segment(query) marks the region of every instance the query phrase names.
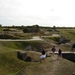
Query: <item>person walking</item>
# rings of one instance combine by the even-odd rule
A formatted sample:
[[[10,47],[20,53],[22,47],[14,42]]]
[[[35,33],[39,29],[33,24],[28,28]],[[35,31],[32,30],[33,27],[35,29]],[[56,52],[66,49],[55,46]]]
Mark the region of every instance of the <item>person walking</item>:
[[[46,55],[46,53],[44,49],[41,51],[42,55],[40,57],[40,61],[41,63],[44,59],[45,61]]]
[[[75,48],[75,43],[73,44],[71,49],[74,54]]]
[[[53,46],[52,49],[52,50],[54,56],[56,50],[55,46]]]
[[[58,51],[58,56],[57,60],[60,58],[62,58],[62,50],[60,48]]]

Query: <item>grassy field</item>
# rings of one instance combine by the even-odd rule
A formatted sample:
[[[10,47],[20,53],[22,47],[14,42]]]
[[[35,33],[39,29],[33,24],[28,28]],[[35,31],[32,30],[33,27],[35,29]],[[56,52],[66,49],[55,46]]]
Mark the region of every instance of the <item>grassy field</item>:
[[[17,58],[17,54],[16,50],[25,50],[23,49],[29,45],[30,45],[34,46],[33,45],[36,46],[38,45],[36,44],[41,44],[39,42],[35,43],[37,42],[0,42],[0,75],[16,75],[16,73],[17,73],[21,70],[27,66],[28,66],[32,63],[28,62],[26,62],[21,60]],[[34,45],[34,44],[35,44],[35,45]]]
[[[51,58],[53,57],[49,57],[45,60],[47,61],[43,63],[35,62],[26,62],[21,60],[17,58],[17,54],[16,50],[20,50],[24,51],[26,47],[30,45],[35,49],[39,47],[41,45],[42,47],[43,45],[46,50],[49,46],[50,48],[53,47],[49,45],[44,42],[39,41],[25,42],[26,41],[22,42],[24,41],[20,42],[22,41],[12,42],[14,41],[10,42],[4,41],[0,41],[0,75],[16,75],[18,72],[18,75],[25,75],[23,74],[28,75],[52,75],[50,74],[55,75],[71,75],[72,73],[73,71],[74,73],[75,67],[75,62],[70,61],[66,59],[64,59],[61,61],[62,60],[56,61],[53,59]],[[71,39],[72,43],[73,42],[75,41],[75,30],[73,29],[62,29],[64,30],[59,30],[61,31],[61,35],[65,36],[67,38]],[[56,47],[60,48],[64,51],[70,51],[71,47],[71,45],[63,44],[65,45],[57,45]],[[52,39],[52,41],[55,45],[56,41],[54,41],[58,39],[57,38],[49,38],[50,42]],[[51,69],[53,69],[53,64],[55,69],[55,67],[56,67],[55,71]],[[58,66],[55,66],[56,65]]]
[[[63,36],[69,39],[73,42],[75,42],[75,29],[63,29],[59,30],[61,31],[61,36]]]
[[[13,52],[0,53],[0,75],[16,75],[16,73],[18,73],[21,69],[26,68],[24,67],[29,65],[30,64],[18,59],[17,57],[17,53],[13,51]]]
[[[26,62],[21,60],[17,58],[17,54],[16,50],[23,50],[24,52],[25,47],[29,46],[27,45],[31,45],[31,46],[36,48],[40,45],[45,44],[44,46],[45,46],[47,45],[43,42],[36,41],[30,42],[22,42],[24,41],[20,42],[22,41],[18,42],[20,41],[16,42],[6,42],[8,41],[4,42],[1,41],[0,44],[0,75],[15,75],[23,69],[25,69],[26,67],[27,72],[30,71],[29,73],[33,73],[31,74],[27,74],[30,75],[36,75],[34,74],[38,75],[38,74],[40,75],[42,75],[40,74],[45,75],[41,73],[44,72],[42,71],[39,73],[40,69],[39,65],[40,66],[44,66],[45,64],[45,66],[44,71],[45,69],[46,68],[47,70],[47,68],[46,64],[48,64],[49,64],[51,68],[53,66],[50,64],[53,64],[53,62],[50,62],[48,63],[49,59],[51,61],[51,58],[47,59],[47,63],[40,64],[38,63],[40,62]],[[61,49],[65,51],[67,50],[70,50],[70,46],[68,49],[67,45],[61,46],[63,45],[57,47],[63,48]],[[68,63],[69,65],[73,64],[71,65],[75,66],[75,63],[72,64],[72,62],[69,63],[69,61],[62,61],[65,62],[67,64]],[[64,68],[69,68],[68,66],[66,67],[66,64]],[[63,65],[65,64],[61,62],[62,66]],[[24,74],[19,74],[22,75]],[[63,75],[62,73],[61,75]],[[68,75],[67,73],[66,75]],[[29,68],[30,67],[32,68]],[[43,67],[42,68],[43,70]],[[63,70],[62,71],[63,73]],[[36,73],[37,71],[37,74]]]
[[[75,72],[75,63],[65,59],[60,60],[62,59],[58,60],[57,59],[57,55],[54,55],[54,58],[53,56],[45,58],[47,59],[41,63],[37,62],[37,64],[29,66],[24,69],[19,73],[17,74],[20,75],[72,75],[73,72]]]

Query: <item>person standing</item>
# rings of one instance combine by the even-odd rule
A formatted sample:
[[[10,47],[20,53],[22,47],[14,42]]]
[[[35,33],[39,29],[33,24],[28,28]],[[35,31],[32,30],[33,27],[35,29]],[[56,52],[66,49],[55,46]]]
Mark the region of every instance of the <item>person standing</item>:
[[[75,48],[75,43],[73,44],[71,49],[74,54]]]
[[[59,57],[62,58],[62,50],[60,48],[58,51],[58,58],[56,59],[59,59]]]
[[[53,46],[52,49],[52,50],[54,56],[56,50],[55,46]]]
[[[40,57],[40,61],[41,63],[43,59],[44,61],[46,57],[46,53],[44,49],[41,51],[42,55]]]

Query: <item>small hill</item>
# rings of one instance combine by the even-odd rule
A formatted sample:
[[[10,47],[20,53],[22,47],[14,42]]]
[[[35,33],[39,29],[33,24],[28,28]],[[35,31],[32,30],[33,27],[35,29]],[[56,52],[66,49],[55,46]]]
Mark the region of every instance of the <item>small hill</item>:
[[[41,62],[37,61],[33,62],[34,61],[29,62],[18,59],[16,50],[20,50],[24,51],[25,47],[28,47],[26,46],[30,45],[35,48],[39,48],[40,44],[42,47],[43,45],[45,49],[51,50],[52,45],[49,45],[43,42],[36,41],[30,42],[22,42],[24,41],[20,42],[22,41],[15,42],[11,41],[13,42],[5,42],[1,41],[0,44],[0,75],[72,75],[73,72],[75,72],[75,62],[73,62],[63,58],[63,60],[55,60],[57,59],[57,55],[56,54],[53,58],[52,54],[51,57],[47,57],[45,61],[46,62],[39,63]],[[70,48],[72,46],[66,45],[56,45],[57,51],[59,47],[60,49],[61,47],[62,51],[64,51],[70,50]],[[38,57],[36,56],[34,56],[34,57]],[[33,57],[33,53],[32,55]]]
[[[20,50],[24,51],[25,48],[29,45],[30,45],[34,48],[40,47],[38,46],[42,44],[42,42],[36,41],[29,42],[17,41],[18,42],[11,41],[13,42],[5,41],[0,41],[0,75],[15,75],[16,74],[26,67],[32,65],[32,62],[26,62],[22,60],[18,59],[16,50]]]
[[[16,75],[72,75],[73,73],[74,71],[75,73],[75,63],[63,58],[64,59],[61,59],[57,60],[57,55],[53,55],[55,56],[47,57],[46,60],[41,63],[39,62],[35,62],[30,66],[28,67],[26,67],[21,71]]]

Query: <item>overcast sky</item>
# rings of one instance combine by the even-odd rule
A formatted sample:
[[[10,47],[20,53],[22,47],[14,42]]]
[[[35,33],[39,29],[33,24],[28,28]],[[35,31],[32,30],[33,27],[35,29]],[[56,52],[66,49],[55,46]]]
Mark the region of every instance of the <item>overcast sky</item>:
[[[7,26],[11,25],[10,26],[14,25],[16,26],[23,25],[27,26],[28,25],[33,25],[38,24],[40,26],[55,26],[64,27],[62,26],[69,27],[75,27],[75,0],[0,0],[0,24],[2,24],[2,26]]]

